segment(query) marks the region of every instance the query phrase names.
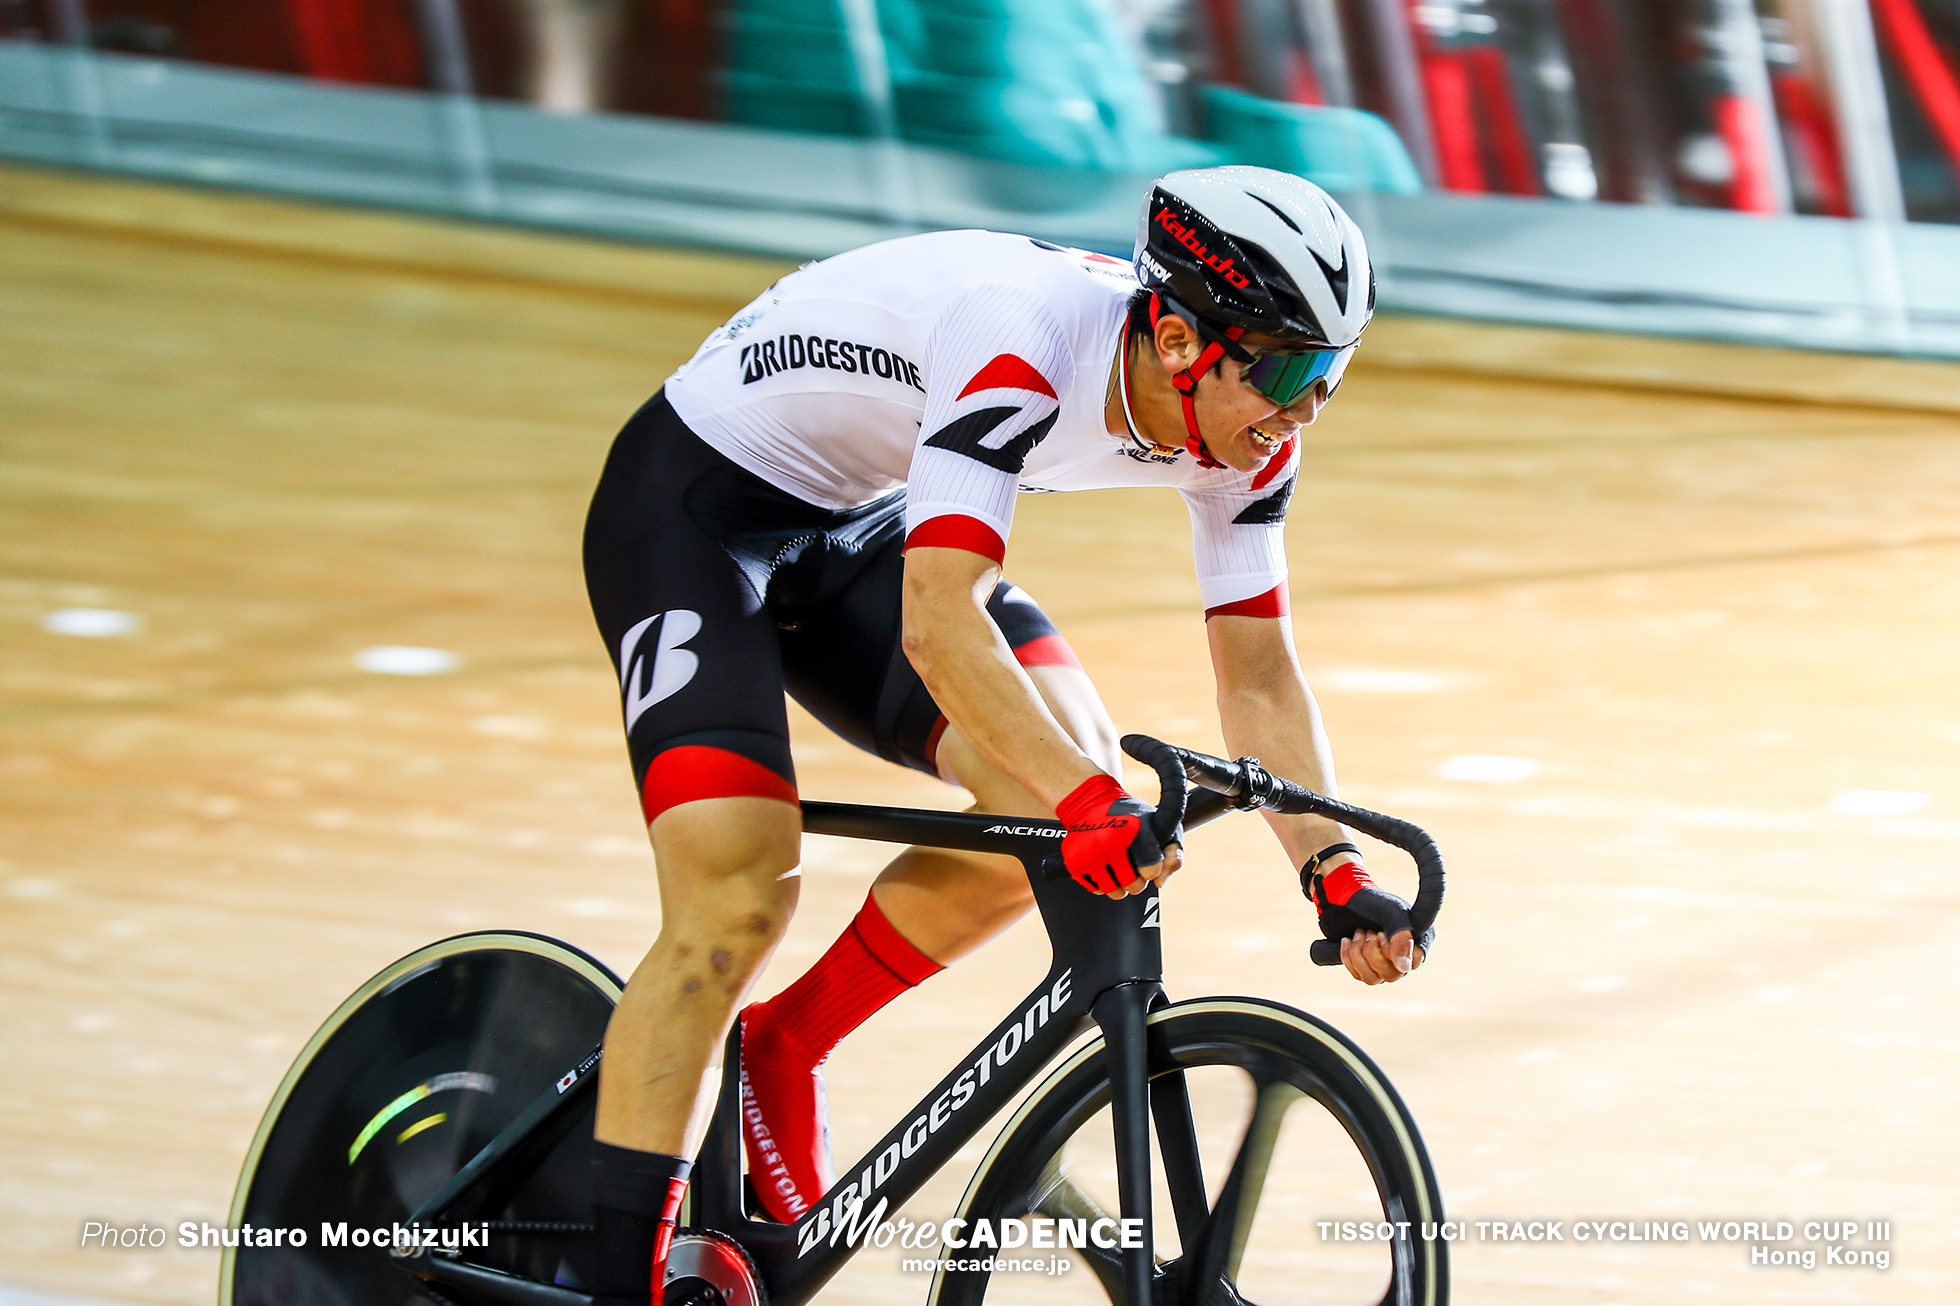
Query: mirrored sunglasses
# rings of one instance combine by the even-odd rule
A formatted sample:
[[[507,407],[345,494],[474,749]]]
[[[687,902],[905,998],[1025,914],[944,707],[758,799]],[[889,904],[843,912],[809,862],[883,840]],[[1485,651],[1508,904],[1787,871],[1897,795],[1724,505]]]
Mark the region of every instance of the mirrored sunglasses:
[[[1261,353],[1242,370],[1241,379],[1248,385],[1283,408],[1297,403],[1316,382],[1324,381],[1326,394],[1330,395],[1338,385],[1355,350],[1354,345],[1345,348],[1298,353]]]

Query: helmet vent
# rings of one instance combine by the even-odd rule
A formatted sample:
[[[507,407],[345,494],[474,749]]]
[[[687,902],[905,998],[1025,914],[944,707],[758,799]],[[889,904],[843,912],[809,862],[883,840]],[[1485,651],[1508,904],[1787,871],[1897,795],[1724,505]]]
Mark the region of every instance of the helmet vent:
[[[1297,234],[1305,235],[1298,224],[1280,208],[1255,192],[1247,192],[1249,196],[1267,208],[1287,226]]]
[[[1348,302],[1348,268],[1344,260],[1342,268],[1337,269],[1332,266],[1316,251],[1310,250],[1315,260],[1324,271],[1336,296],[1337,304],[1344,305]]]

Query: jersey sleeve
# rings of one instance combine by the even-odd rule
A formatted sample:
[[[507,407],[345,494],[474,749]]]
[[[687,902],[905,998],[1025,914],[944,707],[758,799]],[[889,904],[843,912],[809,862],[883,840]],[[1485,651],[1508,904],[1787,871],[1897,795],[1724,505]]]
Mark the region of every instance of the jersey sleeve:
[[[1297,482],[1300,458],[1299,440],[1295,436],[1246,485],[1184,489],[1183,493],[1193,528],[1195,562],[1206,618],[1221,615],[1281,617],[1289,614],[1284,529],[1285,517]]]
[[[1067,337],[1037,297],[1014,287],[978,286],[950,302],[930,334],[925,349],[927,392],[920,434],[908,476],[907,546],[956,547],[1002,562],[1021,474],[1029,455],[1051,431],[1060,415],[1060,399],[1074,382],[1074,357]]]

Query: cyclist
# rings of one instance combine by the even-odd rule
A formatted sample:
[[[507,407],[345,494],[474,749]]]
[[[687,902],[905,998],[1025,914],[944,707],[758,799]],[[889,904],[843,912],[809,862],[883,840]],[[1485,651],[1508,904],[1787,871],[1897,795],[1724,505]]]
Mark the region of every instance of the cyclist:
[[[1374,305],[1373,277],[1360,231],[1322,190],[1288,174],[1237,166],[1169,174],[1155,184],[1141,212],[1134,264],[998,232],[943,232],[887,241],[808,266],[778,282],[714,333],[620,432],[596,492],[584,539],[589,595],[621,678],[627,737],[660,876],[662,932],[629,983],[607,1032],[594,1141],[600,1306],[647,1303],[663,1281],[666,1245],[718,1085],[720,1048],[742,998],[782,936],[795,903],[800,827],[783,689],[849,742],[967,788],[983,812],[1060,818],[1067,869],[1086,889],[1120,898],[1172,873],[1182,854],[1153,840],[1146,805],[1122,791],[1111,720],[1068,645],[1029,595],[1001,579],[1016,494],[1150,484],[1177,487],[1188,504],[1226,745],[1326,793],[1334,790],[1330,752],[1291,643],[1282,535],[1300,464],[1300,435],[1337,387]],[[788,990],[742,1013],[745,1142],[759,1198],[771,1217],[793,1222],[831,1182],[818,1067],[838,1041],[880,1007],[1018,919],[1032,902],[1021,867],[1007,858],[913,848],[884,869],[849,930]],[[1428,940],[1409,936],[1405,903],[1374,887],[1344,829],[1319,817],[1267,817],[1360,981],[1393,981],[1420,965]]]

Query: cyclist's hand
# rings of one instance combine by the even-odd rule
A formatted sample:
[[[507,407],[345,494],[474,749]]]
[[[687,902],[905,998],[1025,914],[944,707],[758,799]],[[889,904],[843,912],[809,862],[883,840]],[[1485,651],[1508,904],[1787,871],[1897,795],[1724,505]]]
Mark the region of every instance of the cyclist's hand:
[[[1351,937],[1341,939],[1341,961],[1353,977],[1365,984],[1372,985],[1399,980],[1422,964],[1425,956],[1424,950],[1415,946],[1411,930],[1405,929],[1390,936],[1377,931],[1358,931]]]
[[[1180,859],[1178,846],[1160,847],[1147,819],[1155,809],[1126,793],[1114,778],[1101,773],[1082,783],[1057,805],[1057,816],[1067,828],[1060,851],[1069,874],[1086,889],[1117,899],[1138,892],[1176,868]]]
[[[1398,980],[1421,965],[1433,941],[1433,927],[1419,940],[1413,935],[1408,901],[1373,884],[1359,858],[1345,855],[1316,870],[1309,885],[1324,936],[1340,941],[1342,962],[1355,978],[1370,985]]]

